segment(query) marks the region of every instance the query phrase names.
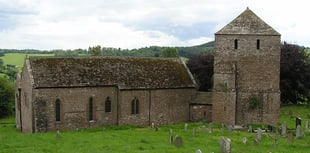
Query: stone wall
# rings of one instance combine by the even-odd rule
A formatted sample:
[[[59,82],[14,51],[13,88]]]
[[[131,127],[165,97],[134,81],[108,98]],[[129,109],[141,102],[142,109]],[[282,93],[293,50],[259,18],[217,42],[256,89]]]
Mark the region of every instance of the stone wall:
[[[83,88],[46,88],[34,89],[34,108],[36,132],[42,132],[51,130],[62,129],[70,130],[71,129],[92,127],[96,127],[106,125],[117,125],[117,93],[118,91],[116,87],[85,87]],[[60,101],[60,111],[61,113],[59,122],[56,122],[56,107],[55,105],[58,98]],[[91,96],[93,99],[93,120],[89,121],[89,100]],[[112,107],[111,112],[105,112],[105,102],[108,96],[110,99]]]
[[[196,122],[200,121],[207,122],[211,122],[212,120],[212,105],[210,104],[193,104],[192,106],[191,104],[190,111],[190,121]]]
[[[21,119],[19,115],[18,117],[17,115],[17,119],[20,119],[20,121],[21,125],[16,125],[21,128],[22,132],[31,133],[34,131],[34,124],[32,107],[32,79],[30,76],[31,70],[29,64],[25,63],[26,66],[24,66],[21,76],[21,80],[22,80],[20,83],[21,90],[20,95],[21,103],[20,108],[21,106]]]

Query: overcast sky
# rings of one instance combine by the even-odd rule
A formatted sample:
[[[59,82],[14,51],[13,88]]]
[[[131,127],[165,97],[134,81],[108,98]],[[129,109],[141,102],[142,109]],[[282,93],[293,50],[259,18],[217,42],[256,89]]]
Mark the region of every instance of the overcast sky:
[[[309,5],[309,1],[305,0],[193,0],[0,0],[0,48],[7,48],[24,49],[28,48],[49,50],[54,49],[64,49],[87,48],[90,46],[100,45],[106,47],[127,48],[131,49],[156,45],[163,46],[188,46],[197,45],[214,40],[214,33],[215,33],[245,10],[247,6],[282,35],[281,40],[305,46],[310,46]]]

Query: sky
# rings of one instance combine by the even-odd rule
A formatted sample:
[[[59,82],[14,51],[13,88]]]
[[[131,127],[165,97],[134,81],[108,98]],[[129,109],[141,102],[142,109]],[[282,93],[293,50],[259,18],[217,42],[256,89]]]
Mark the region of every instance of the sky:
[[[281,34],[281,40],[287,42],[309,47],[310,29],[308,25],[310,24],[308,6],[309,1],[305,0],[297,0],[293,1],[289,0],[0,0],[0,48],[19,49],[38,49],[43,50],[87,48],[90,46],[100,45],[104,47],[112,47],[125,49],[129,49],[153,46],[191,46],[205,43],[214,40],[214,33],[219,30],[235,18],[248,7],[268,24]]]

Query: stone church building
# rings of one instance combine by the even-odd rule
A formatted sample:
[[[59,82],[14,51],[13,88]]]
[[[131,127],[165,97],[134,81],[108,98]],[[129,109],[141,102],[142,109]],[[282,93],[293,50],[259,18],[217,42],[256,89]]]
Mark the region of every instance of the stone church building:
[[[277,125],[280,112],[280,91],[279,87],[280,77],[280,34],[267,24],[249,9],[245,11],[215,34],[214,77],[214,83],[213,92],[197,92],[195,81],[186,66],[179,58],[149,58],[115,57],[79,57],[73,58],[39,57],[26,58],[23,70],[16,80],[16,127],[23,132],[41,132],[59,129],[69,129],[95,127],[106,125],[148,125],[152,123],[161,124],[170,124],[191,121],[207,121],[232,125],[238,125],[252,123],[261,123],[273,125]]]

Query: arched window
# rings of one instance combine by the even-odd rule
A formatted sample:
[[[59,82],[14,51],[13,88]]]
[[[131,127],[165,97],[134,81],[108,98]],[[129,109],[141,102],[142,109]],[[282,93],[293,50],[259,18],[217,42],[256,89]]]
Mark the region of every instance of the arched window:
[[[55,111],[56,115],[55,113],[56,121],[59,122],[60,120],[60,108],[61,110],[60,105],[60,100],[58,99],[56,99],[55,106]]]
[[[93,97],[90,97],[89,100],[89,106],[88,104],[89,108],[88,107],[89,110],[89,121],[92,121],[93,119]]]
[[[256,48],[259,49],[260,49],[260,41],[261,40],[257,39]]]
[[[109,95],[106,99],[105,104],[105,112],[111,112],[111,101]]]
[[[135,96],[131,103],[131,110],[132,114],[139,114],[139,101]]]
[[[238,49],[238,39],[235,39],[234,42],[234,49]]]

